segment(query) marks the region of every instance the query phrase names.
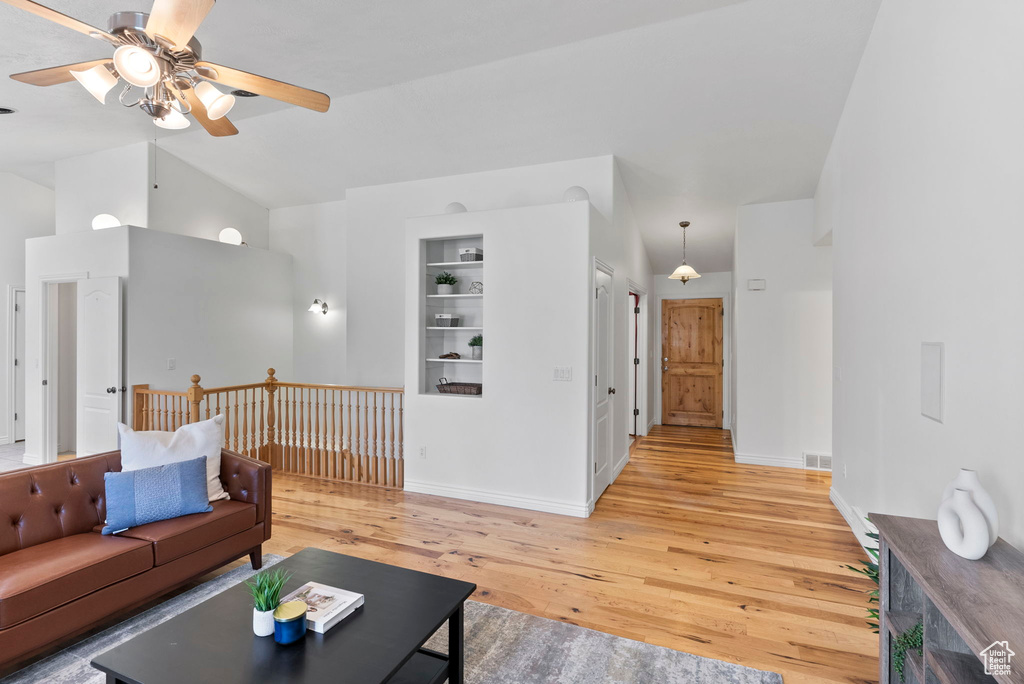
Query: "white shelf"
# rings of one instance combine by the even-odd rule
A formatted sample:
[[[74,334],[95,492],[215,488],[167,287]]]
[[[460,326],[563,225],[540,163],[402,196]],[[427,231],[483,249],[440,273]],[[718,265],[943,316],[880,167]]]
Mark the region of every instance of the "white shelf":
[[[453,262],[440,262],[428,263],[425,265],[429,268],[481,268],[483,265],[483,260],[471,261],[465,262],[461,261]]]
[[[438,326],[427,326],[426,329],[429,330],[452,331],[481,331],[484,329],[481,327],[459,326],[450,326],[446,327]]]
[[[454,359],[428,358],[425,360],[429,363],[459,363],[482,364],[484,360],[464,359],[466,358]]]
[[[452,294],[448,295],[440,294],[430,294],[426,296],[429,298],[438,298],[461,299],[467,299],[482,298],[484,294]]]

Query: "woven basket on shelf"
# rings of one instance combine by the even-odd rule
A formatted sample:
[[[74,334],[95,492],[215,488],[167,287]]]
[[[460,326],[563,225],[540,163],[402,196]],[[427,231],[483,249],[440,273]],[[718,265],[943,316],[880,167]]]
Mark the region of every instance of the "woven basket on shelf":
[[[439,392],[443,394],[482,395],[482,383],[470,383],[448,382],[447,378],[442,377],[436,386]]]

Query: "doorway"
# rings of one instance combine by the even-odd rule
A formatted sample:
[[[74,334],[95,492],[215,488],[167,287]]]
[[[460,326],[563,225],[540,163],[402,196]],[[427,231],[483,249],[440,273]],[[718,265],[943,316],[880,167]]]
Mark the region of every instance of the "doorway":
[[[661,417],[663,425],[714,427],[721,428],[723,424],[723,390],[724,358],[723,347],[724,307],[722,298],[666,300],[662,301],[661,317],[662,337],[662,374]]]
[[[647,290],[635,283],[631,279],[627,279],[628,290],[627,307],[624,315],[626,344],[624,349],[628,387],[627,400],[621,402],[621,410],[625,410],[627,431],[632,444],[638,438],[647,434],[649,426],[648,409],[648,387],[649,359],[651,355],[648,348]]]
[[[25,377],[26,363],[25,359],[26,339],[25,328],[26,324],[25,289],[15,287],[11,292],[11,301],[9,305],[11,309],[11,356],[9,360],[10,381],[9,408],[8,425],[12,426],[8,440],[12,443],[24,442],[25,438]]]
[[[73,455],[76,449],[77,415],[77,283],[71,282],[52,285],[57,291],[57,332],[57,385],[55,389],[57,396],[57,445],[58,457]]]
[[[593,373],[594,379],[592,400],[593,432],[591,443],[593,464],[592,499],[595,503],[612,481],[612,460],[615,395],[614,379],[613,288],[612,269],[595,259],[593,308],[592,315]]]

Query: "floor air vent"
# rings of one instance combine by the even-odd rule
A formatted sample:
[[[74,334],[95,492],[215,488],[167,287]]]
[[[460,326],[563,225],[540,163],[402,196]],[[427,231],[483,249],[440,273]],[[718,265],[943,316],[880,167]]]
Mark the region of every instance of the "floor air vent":
[[[804,452],[804,466],[806,469],[827,471],[832,471],[832,456],[825,454],[817,454]]]

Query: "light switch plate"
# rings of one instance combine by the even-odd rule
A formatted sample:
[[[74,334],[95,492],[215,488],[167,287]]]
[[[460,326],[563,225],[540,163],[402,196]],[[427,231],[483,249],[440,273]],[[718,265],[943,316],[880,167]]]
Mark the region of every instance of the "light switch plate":
[[[748,279],[747,284],[747,289],[750,291],[761,291],[766,290],[766,279]]]
[[[554,366],[553,380],[555,381],[572,382],[572,366]]]
[[[176,359],[174,358],[168,358],[167,361],[167,370],[176,370]]]

